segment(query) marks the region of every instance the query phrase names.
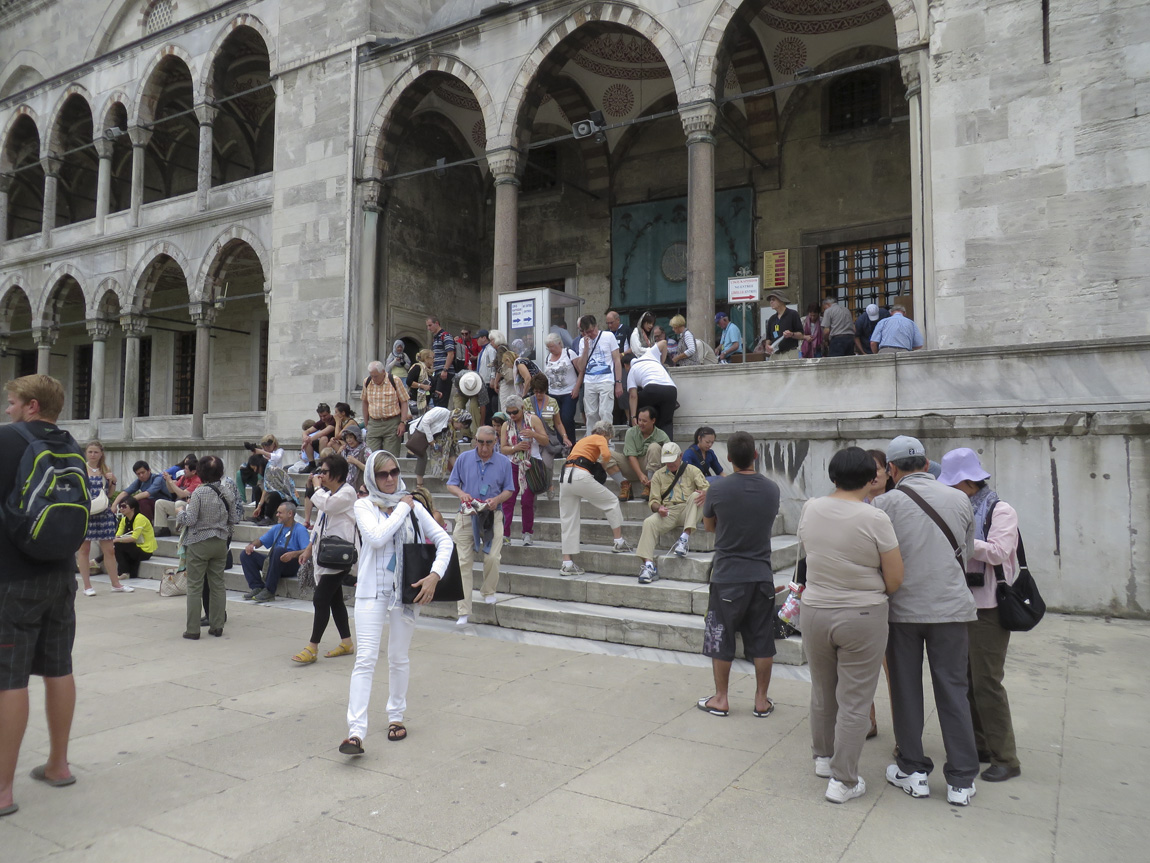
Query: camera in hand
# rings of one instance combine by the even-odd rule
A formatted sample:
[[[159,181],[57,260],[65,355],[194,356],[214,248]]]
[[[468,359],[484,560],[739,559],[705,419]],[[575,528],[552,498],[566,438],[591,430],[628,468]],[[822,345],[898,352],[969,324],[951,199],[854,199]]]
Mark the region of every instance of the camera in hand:
[[[250,442],[243,442],[244,449],[252,452],[256,449],[256,445]]]

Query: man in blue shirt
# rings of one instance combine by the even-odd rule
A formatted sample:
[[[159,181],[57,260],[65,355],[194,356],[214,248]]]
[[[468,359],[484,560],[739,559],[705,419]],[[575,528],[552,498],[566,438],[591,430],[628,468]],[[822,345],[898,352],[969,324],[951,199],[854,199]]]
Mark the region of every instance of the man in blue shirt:
[[[156,499],[171,500],[172,496],[168,490],[165,482],[163,473],[153,473],[148,463],[142,459],[134,463],[132,470],[137,479],[119,493],[112,505],[112,509],[117,511],[124,498],[130,495],[135,497],[140,503],[139,510],[149,521],[154,521]]]
[[[453,536],[457,548],[462,579],[464,597],[458,604],[458,625],[465,625],[471,612],[473,581],[472,566],[476,552],[484,554],[483,577],[481,593],[486,603],[494,605],[503,542],[502,515],[501,505],[515,493],[512,461],[496,449],[498,436],[492,426],[482,426],[476,432],[475,449],[465,452],[458,457],[447,483],[447,491],[460,499],[460,513],[456,520]]]
[[[718,312],[715,320],[721,331],[721,337],[719,345],[718,358],[720,362],[729,361],[730,356],[742,350],[742,342],[740,330],[731,322],[728,314],[724,312]]]
[[[897,304],[891,307],[891,316],[878,322],[870,338],[871,353],[919,350],[925,345],[921,332],[916,324],[905,316],[905,307]]]
[[[283,502],[276,510],[277,523],[256,541],[249,543],[240,556],[240,564],[250,589],[242,598],[260,603],[274,601],[280,578],[295,578],[298,572],[300,555],[309,543],[309,534],[305,527],[295,521],[295,506],[290,502]],[[261,578],[261,571],[265,560],[270,558],[266,578]],[[269,548],[269,554],[265,556],[256,552],[259,547]]]

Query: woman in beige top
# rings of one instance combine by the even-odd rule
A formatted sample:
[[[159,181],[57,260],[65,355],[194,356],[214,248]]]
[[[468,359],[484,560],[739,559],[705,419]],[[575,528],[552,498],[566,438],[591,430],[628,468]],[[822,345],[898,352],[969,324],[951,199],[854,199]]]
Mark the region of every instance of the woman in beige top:
[[[858,774],[858,760],[870,723],[869,714],[887,641],[887,596],[902,584],[903,566],[892,524],[884,512],[863,502],[876,476],[876,461],[863,449],[852,446],[833,455],[828,473],[837,490],[830,495],[808,501],[803,509],[797,534],[806,551],[807,585],[802,597],[801,621],[812,681],[810,721],[816,775],[830,779],[824,797],[839,804],[865,793],[865,782]]]

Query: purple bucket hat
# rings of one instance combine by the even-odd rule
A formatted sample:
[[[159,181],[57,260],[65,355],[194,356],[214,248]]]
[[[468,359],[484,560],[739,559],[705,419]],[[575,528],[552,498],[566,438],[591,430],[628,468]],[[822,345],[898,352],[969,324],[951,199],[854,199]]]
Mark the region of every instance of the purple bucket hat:
[[[976,482],[988,479],[991,475],[982,468],[977,454],[971,448],[959,448],[947,452],[942,458],[942,472],[938,478],[939,482],[949,486],[955,486],[965,480]]]

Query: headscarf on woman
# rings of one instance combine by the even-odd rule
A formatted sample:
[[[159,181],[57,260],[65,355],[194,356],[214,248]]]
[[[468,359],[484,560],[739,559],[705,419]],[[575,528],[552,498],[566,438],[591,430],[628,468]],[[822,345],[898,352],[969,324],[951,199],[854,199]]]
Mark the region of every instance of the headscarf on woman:
[[[364,484],[370,501],[385,513],[395,508],[407,496],[412,494],[407,488],[401,475],[398,479],[396,491],[389,494],[380,490],[376,482],[375,475],[376,467],[391,461],[398,467],[398,458],[387,450],[379,450],[369,454],[365,462]],[[394,578],[392,605],[402,602],[402,585],[400,581],[403,571],[403,544],[415,542],[415,529],[410,519],[405,519],[404,524],[398,528],[394,536],[396,555],[395,568],[391,571]]]

